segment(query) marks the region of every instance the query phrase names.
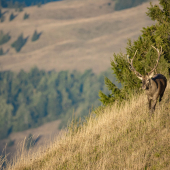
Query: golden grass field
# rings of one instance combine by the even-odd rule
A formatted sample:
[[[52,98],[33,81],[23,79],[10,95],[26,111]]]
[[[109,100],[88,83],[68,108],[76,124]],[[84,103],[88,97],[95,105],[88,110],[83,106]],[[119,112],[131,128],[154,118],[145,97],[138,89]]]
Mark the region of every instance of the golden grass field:
[[[170,87],[169,82],[166,90],[161,104],[157,104],[155,113],[151,118],[149,114],[147,99],[145,94],[139,95],[135,93],[129,101],[125,101],[120,107],[116,103],[110,106],[96,110],[95,113],[91,113],[86,122],[80,125],[79,123],[74,123],[60,135],[57,140],[53,141],[49,146],[39,148],[39,150],[31,152],[24,152],[21,147],[21,151],[13,161],[12,166],[9,162],[6,169],[11,170],[55,170],[53,169],[62,170],[66,169],[73,170],[83,169],[90,170],[112,170],[110,169],[133,170],[141,169],[170,170],[170,107],[169,102],[170,98]]]
[[[34,65],[41,69],[58,71],[63,70],[76,70],[83,71],[87,69],[92,69],[96,73],[104,71],[110,67],[110,59],[113,55],[113,53],[118,53],[121,49],[124,53],[128,37],[135,41],[141,33],[140,30],[144,27],[152,25],[154,22],[150,20],[150,18],[146,16],[147,8],[150,6],[148,2],[133,8],[128,9],[121,11],[114,11],[114,1],[110,0],[66,0],[58,2],[53,2],[43,5],[39,8],[35,6],[24,8],[23,12],[17,12],[13,9],[3,9],[2,12],[6,11],[5,15],[5,21],[0,24],[0,30],[11,35],[10,41],[2,45],[4,52],[9,51],[4,55],[0,57],[1,70],[9,70],[18,71],[22,69],[29,71]],[[18,37],[22,32],[24,37],[29,39],[18,54],[11,45]],[[35,29],[38,33],[42,33],[38,41],[32,42],[31,39]],[[18,16],[10,22],[9,19],[11,12]],[[30,15],[29,19],[23,20],[25,12]],[[159,2],[154,0],[154,4]]]
[[[124,53],[128,37],[134,40],[141,34],[140,30],[144,27],[151,25],[154,23],[145,13],[150,3],[145,3],[139,6],[121,11],[114,11],[114,1],[110,0],[66,0],[58,2],[53,2],[43,5],[39,8],[36,6],[25,8],[23,12],[18,13],[11,9],[2,9],[2,13],[6,11],[5,16],[5,21],[0,24],[0,30],[11,35],[10,41],[0,46],[5,52],[9,49],[9,52],[0,57],[0,70],[7,70],[18,71],[21,69],[28,71],[35,65],[40,69],[61,71],[59,70],[77,70],[82,71],[92,68],[95,73],[99,73],[110,67],[110,59],[113,55],[113,53],[118,53],[121,49]],[[58,127],[59,121],[50,123],[39,128],[31,129],[27,131],[11,134],[8,139],[0,140],[0,154],[8,141],[13,139],[15,142],[14,146],[6,147],[6,152],[8,153],[15,152],[17,144],[31,133],[35,136],[42,136],[38,143],[40,145],[44,143],[44,138],[47,143],[47,139],[54,138],[54,132],[58,133]],[[24,38],[29,37],[25,45],[18,54],[11,46],[11,45],[21,33],[23,33]],[[43,32],[39,40],[32,42],[31,38],[36,28],[38,33]],[[18,16],[13,21],[9,22],[9,17],[12,11]],[[26,11],[30,16],[28,20],[23,20],[23,16]],[[154,1],[153,4],[158,3],[158,1]],[[111,6],[107,4],[111,2]]]

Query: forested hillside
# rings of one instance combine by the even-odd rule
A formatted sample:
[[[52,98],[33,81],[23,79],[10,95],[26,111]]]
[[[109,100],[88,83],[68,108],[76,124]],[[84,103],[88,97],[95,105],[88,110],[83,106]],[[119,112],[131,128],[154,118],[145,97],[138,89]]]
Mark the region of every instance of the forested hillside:
[[[40,3],[43,4],[45,4],[49,2],[56,1],[61,1],[59,0],[1,0],[2,7],[12,7],[12,5],[14,5],[19,4],[24,6],[22,7],[27,6],[36,5]]]
[[[26,6],[45,4],[49,2],[56,1],[62,1],[60,0],[1,0],[3,8],[4,7],[13,7],[11,6],[15,7],[16,4],[19,4],[24,7],[25,6]],[[116,1],[115,8],[115,10],[122,10],[128,8],[134,7],[143,3],[143,2],[147,2],[149,0],[119,0],[117,1]],[[112,2],[116,0],[114,0],[110,0],[110,4],[109,2],[108,5],[111,5]]]
[[[74,111],[77,117],[83,117],[87,115],[92,107],[96,107],[100,105],[100,101],[98,99],[98,91],[101,90],[107,91],[104,84],[104,75],[111,78],[115,84],[116,82],[111,71],[104,72],[99,75],[95,75],[91,70],[88,70],[83,73],[76,71],[71,72],[67,71],[56,72],[54,71],[46,72],[37,68],[33,68],[30,72],[24,72],[22,69],[18,74],[10,71],[0,72],[0,139],[5,138],[12,132],[22,131],[30,128],[37,127],[47,122],[62,119],[60,127],[62,127],[66,125],[68,121],[72,116]]]

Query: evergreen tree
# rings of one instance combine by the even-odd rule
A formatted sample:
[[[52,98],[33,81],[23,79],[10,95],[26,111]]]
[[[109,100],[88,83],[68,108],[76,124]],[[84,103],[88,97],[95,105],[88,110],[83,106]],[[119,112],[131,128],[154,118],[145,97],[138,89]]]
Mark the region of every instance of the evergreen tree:
[[[19,52],[26,42],[27,41],[23,38],[23,34],[21,34],[16,41],[11,44],[12,47],[15,48],[16,51]]]
[[[138,5],[143,4],[141,3],[148,1],[146,0],[120,0],[116,1],[115,5],[115,9],[116,11],[125,9],[137,6]]]
[[[9,0],[11,1],[7,1],[8,7],[9,8],[13,8],[13,0]]]
[[[13,13],[12,12],[9,18],[9,21],[12,21],[15,17]]]
[[[1,0],[1,6],[4,8],[8,7],[7,6],[7,1],[5,0]]]
[[[3,31],[0,31],[0,45],[1,45],[9,41],[11,37],[8,33],[6,34],[3,33]]]
[[[24,11],[23,10],[23,7],[21,5],[18,10],[20,12]]]
[[[18,11],[19,6],[19,2],[17,0],[14,5],[15,9],[15,11]]]
[[[4,53],[2,48],[0,48],[0,55],[3,55]]]
[[[161,9],[158,5],[152,5],[148,9],[147,15],[153,20],[158,22],[156,24],[142,29],[142,34],[137,40],[132,43],[131,40],[128,40],[126,51],[126,56],[122,53],[114,54],[114,62],[112,59],[111,63],[112,69],[116,77],[118,82],[122,83],[122,88],[118,89],[109,79],[105,78],[105,83],[112,94],[106,95],[100,91],[99,94],[101,102],[105,105],[111,103],[115,101],[121,101],[129,98],[131,94],[135,91],[139,91],[141,84],[140,86],[141,81],[137,77],[129,68],[129,64],[127,60],[127,55],[129,55],[131,59],[134,55],[136,50],[138,50],[135,58],[133,64],[136,70],[143,75],[148,72],[153,68],[157,61],[157,51],[150,46],[153,45],[160,50],[161,46],[163,50],[156,72],[164,74],[165,76],[169,76],[170,68],[169,64],[170,56],[170,16],[170,1],[164,0],[160,0]]]
[[[41,7],[41,3],[40,1],[37,5],[37,7]]]
[[[33,36],[32,37],[32,41],[35,41],[39,39],[39,35],[35,29]]]
[[[1,6],[0,9],[0,22],[3,22],[5,18],[2,12],[1,11]]]
[[[29,18],[29,14],[25,13],[23,18],[24,20]]]
[[[3,52],[3,50],[4,49],[0,48],[0,55],[1,55],[5,54]]]

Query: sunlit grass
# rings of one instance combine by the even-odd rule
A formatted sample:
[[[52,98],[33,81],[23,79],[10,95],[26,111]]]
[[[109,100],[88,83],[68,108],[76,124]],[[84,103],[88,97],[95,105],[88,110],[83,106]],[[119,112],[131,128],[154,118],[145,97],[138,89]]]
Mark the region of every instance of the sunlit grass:
[[[131,100],[124,103],[119,107],[116,103],[103,109],[98,109],[96,117],[92,112],[91,114],[84,123],[72,121],[75,122],[57,138],[58,139],[50,144],[50,145],[33,152],[26,152],[22,149],[12,163],[7,163],[7,169],[24,170],[34,170],[42,169],[46,170],[61,169],[70,169],[74,170],[79,169],[95,170],[124,169],[170,169],[170,103],[169,105],[170,97],[170,89],[168,84],[161,105],[157,104],[155,113],[151,118],[149,114],[148,106],[145,94],[139,95],[135,95]]]

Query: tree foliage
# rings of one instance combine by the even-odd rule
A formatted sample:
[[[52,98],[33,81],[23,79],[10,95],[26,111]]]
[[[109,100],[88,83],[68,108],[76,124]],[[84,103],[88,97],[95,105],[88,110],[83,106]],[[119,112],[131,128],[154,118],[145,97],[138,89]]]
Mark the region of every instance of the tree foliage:
[[[35,29],[33,36],[32,37],[32,41],[35,41],[39,39],[40,35],[40,33],[39,35]]]
[[[4,8],[8,8],[6,7],[11,8],[16,8],[16,3],[19,10],[19,8],[22,8],[26,6],[31,6],[32,4],[37,5],[41,3],[41,4],[45,4],[52,1],[52,0],[4,0],[0,0],[1,4],[0,5]],[[59,0],[53,0],[54,1],[61,1]]]
[[[137,6],[143,3],[144,2],[149,1],[147,0],[117,0],[115,4],[115,9],[116,11],[125,9]]]
[[[111,62],[112,69],[116,77],[118,82],[122,83],[122,87],[120,90],[110,81],[106,77],[105,82],[112,94],[106,95],[100,91],[99,93],[100,99],[104,105],[111,103],[115,101],[121,101],[129,98],[131,94],[135,91],[140,91],[140,86],[141,80],[138,79],[134,73],[129,70],[129,65],[127,59],[127,55],[129,55],[131,59],[134,55],[136,50],[138,50],[135,58],[133,64],[136,70],[143,75],[148,72],[153,68],[157,61],[158,56],[156,50],[151,47],[151,44],[160,50],[162,46],[163,52],[161,55],[160,61],[155,73],[159,73],[163,74],[167,77],[169,76],[170,68],[169,64],[170,56],[170,16],[170,1],[160,0],[160,8],[158,5],[154,5],[150,4],[151,5],[148,9],[147,15],[153,20],[158,22],[155,23],[157,24],[142,29],[142,35],[138,37],[138,39],[132,43],[131,40],[128,40],[126,51],[126,54],[121,53],[117,54],[113,54],[114,58]]]
[[[112,75],[111,71],[104,72],[99,75],[95,75],[91,70],[88,70],[83,73],[80,73],[76,71],[71,72],[67,71],[56,72],[54,71],[46,72],[35,67],[31,71],[27,73],[22,70],[18,73],[16,73],[9,71],[0,72],[0,138],[4,138],[8,136],[11,132],[22,131],[31,128],[37,127],[47,122],[52,121],[59,119],[62,121],[60,127],[66,126],[68,121],[72,116],[74,111],[77,117],[82,117],[87,115],[92,106],[96,107],[100,105],[98,94],[98,90],[103,90],[107,93],[108,92],[104,85],[103,76],[105,75],[109,77],[114,81],[115,79]]]
[[[24,20],[29,18],[29,14],[25,13],[23,18]]]
[[[0,51],[0,55],[3,55],[4,54],[3,49],[1,46]]]
[[[0,31],[0,45],[1,45],[8,42],[10,40],[11,36],[8,34],[10,33],[4,34],[3,31]]]
[[[21,34],[16,41],[11,44],[12,47],[15,48],[15,49],[18,53],[25,44],[27,40],[28,39],[24,39],[23,36],[23,34]]]
[[[9,21],[12,21],[15,17],[16,16],[12,13],[11,12],[9,19]]]

